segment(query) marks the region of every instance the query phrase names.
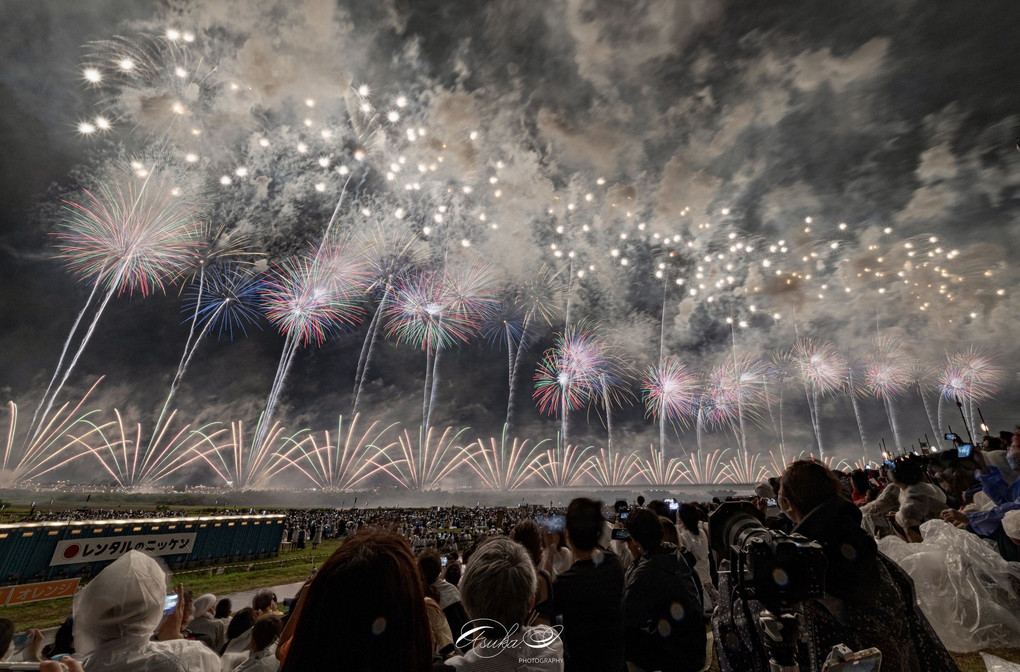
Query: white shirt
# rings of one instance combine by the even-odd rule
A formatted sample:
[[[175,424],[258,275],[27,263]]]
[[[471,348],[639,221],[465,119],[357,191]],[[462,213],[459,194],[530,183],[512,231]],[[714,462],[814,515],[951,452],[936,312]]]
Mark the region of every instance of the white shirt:
[[[83,665],[86,672],[220,672],[220,662],[218,657],[206,646],[200,642],[189,640],[151,641],[147,635],[122,638],[99,646],[84,658]]]
[[[277,672],[280,666],[279,662],[275,656],[275,646],[271,646],[256,653],[251,653],[249,658],[233,669],[233,672]]]
[[[439,592],[440,597],[439,602],[440,609],[445,609],[450,605],[455,603],[461,601],[461,596],[458,588],[452,584],[440,578],[432,584]]]

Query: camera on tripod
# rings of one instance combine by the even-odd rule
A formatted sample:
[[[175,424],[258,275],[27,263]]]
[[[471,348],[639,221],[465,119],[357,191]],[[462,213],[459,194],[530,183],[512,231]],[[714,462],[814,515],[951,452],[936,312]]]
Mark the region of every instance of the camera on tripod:
[[[710,543],[718,567],[720,601],[711,620],[721,669],[725,672],[769,671],[774,672],[798,672],[797,651],[801,620],[794,610],[801,602],[823,597],[827,562],[821,545],[803,536],[765,528],[764,514],[749,502],[725,502],[709,518]],[[882,655],[876,648],[854,653],[842,644],[834,647],[822,670],[826,672],[878,672]],[[741,630],[749,625],[756,630],[765,646],[767,663],[758,652],[759,646],[748,649]],[[752,599],[764,607],[755,621],[747,605]],[[736,613],[732,601],[735,596],[741,599],[742,612]]]
[[[738,588],[743,599],[755,599],[772,608],[787,608],[808,599],[821,597],[824,591],[824,576],[827,563],[822,549],[818,544],[799,535],[791,535],[764,527],[764,515],[749,502],[727,502],[720,506],[710,517],[710,542],[718,564],[728,559]]]

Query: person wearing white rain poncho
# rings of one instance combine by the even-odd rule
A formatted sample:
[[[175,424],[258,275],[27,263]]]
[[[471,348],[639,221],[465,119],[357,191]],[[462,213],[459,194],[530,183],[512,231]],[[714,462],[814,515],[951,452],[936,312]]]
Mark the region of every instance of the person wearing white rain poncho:
[[[85,672],[219,672],[220,664],[216,655],[200,642],[181,639],[165,641],[151,641],[161,622],[168,575],[152,557],[137,551],[129,551],[99,573],[73,600],[75,655],[83,660]],[[180,637],[178,621],[175,636]]]

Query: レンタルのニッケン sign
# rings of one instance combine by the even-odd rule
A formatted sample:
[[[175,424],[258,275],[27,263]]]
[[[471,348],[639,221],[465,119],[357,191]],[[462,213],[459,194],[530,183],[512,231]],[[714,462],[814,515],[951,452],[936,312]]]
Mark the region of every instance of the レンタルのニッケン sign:
[[[50,562],[51,566],[69,564],[101,562],[114,560],[131,550],[138,550],[154,555],[164,556],[173,555],[188,555],[193,551],[196,533],[178,534],[129,535],[113,537],[102,537],[59,541]]]

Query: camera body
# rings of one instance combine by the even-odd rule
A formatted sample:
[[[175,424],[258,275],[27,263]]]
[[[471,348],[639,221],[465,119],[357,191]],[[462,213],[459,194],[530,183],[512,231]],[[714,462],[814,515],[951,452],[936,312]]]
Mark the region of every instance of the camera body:
[[[749,502],[725,502],[710,517],[709,526],[711,547],[719,565],[728,560],[734,585],[743,599],[755,599],[774,610],[784,609],[808,599],[821,597],[824,591],[824,579],[827,562],[820,545],[800,535],[792,535],[764,527],[764,514]]]
[[[766,530],[763,534],[752,536],[746,541],[742,582],[747,596],[766,604],[782,606],[790,606],[808,599],[821,597],[824,591],[824,576],[826,563],[821,546],[798,535],[789,535],[778,531]]]

